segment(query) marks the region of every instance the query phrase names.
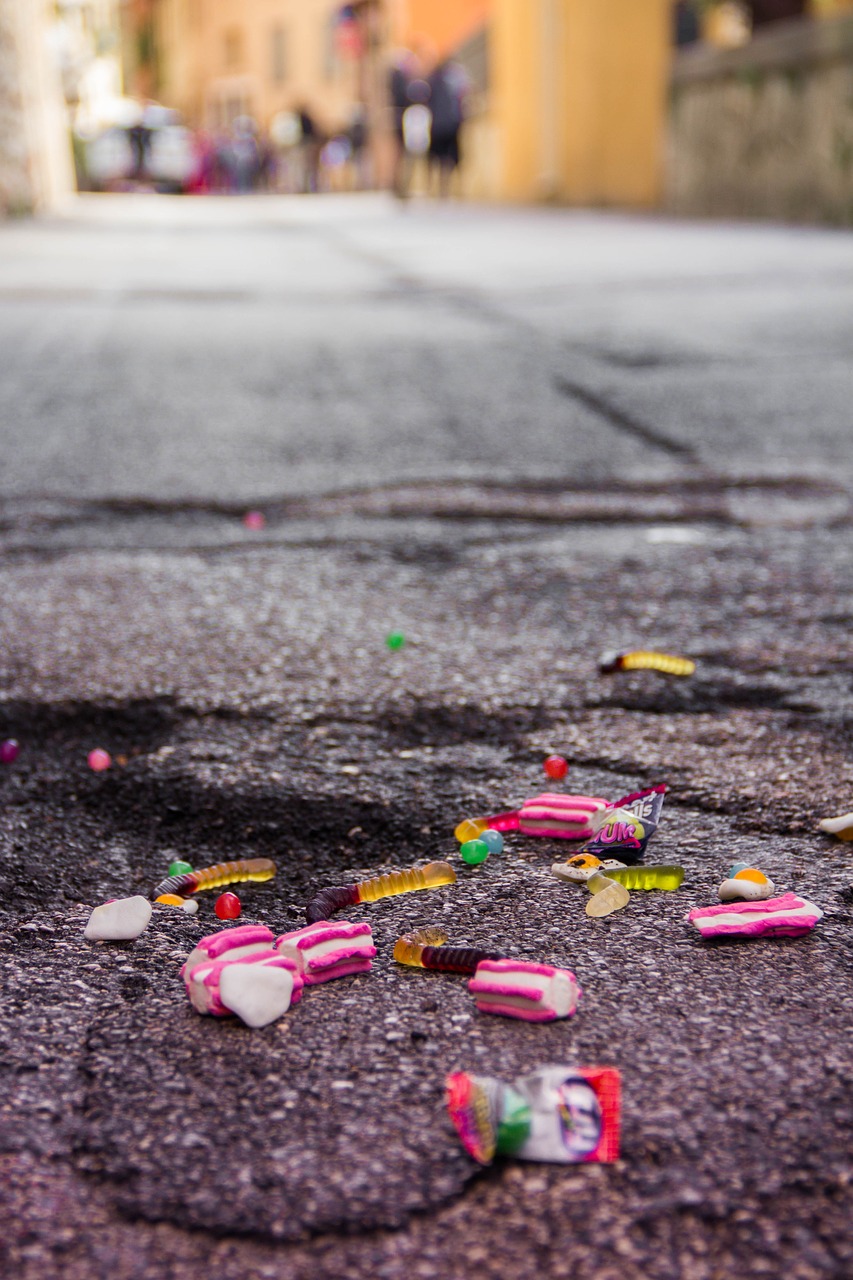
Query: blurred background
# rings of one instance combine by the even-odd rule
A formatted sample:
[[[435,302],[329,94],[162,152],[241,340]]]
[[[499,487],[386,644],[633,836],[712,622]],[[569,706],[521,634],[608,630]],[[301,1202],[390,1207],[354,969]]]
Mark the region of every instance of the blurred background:
[[[329,192],[392,188],[401,198],[426,193],[472,199],[663,210],[681,214],[850,223],[853,213],[853,0],[356,0],[348,5],[329,0],[0,0],[0,207],[8,216],[53,208],[71,191],[176,193]]]

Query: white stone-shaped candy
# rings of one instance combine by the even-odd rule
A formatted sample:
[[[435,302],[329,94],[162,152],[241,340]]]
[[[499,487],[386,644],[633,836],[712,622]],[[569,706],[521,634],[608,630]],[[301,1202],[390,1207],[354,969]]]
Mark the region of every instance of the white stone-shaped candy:
[[[245,965],[234,963],[223,968],[219,980],[219,996],[226,1008],[241,1018],[244,1023],[253,1028],[264,1027],[284,1014],[289,1009],[294,985],[292,974],[286,969],[261,964]]]
[[[123,941],[135,939],[142,933],[149,923],[152,913],[152,905],[148,899],[140,895],[112,901],[97,907],[93,910],[85,929],[84,936],[87,940],[100,941]]]

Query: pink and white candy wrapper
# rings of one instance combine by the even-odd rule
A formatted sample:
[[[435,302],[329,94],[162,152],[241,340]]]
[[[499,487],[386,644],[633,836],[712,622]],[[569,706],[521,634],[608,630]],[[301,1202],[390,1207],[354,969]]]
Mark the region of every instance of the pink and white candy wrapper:
[[[694,909],[685,917],[699,931],[703,938],[727,937],[800,936],[811,931],[824,913],[814,904],[790,892],[782,896],[762,901],[729,902],[716,906]]]

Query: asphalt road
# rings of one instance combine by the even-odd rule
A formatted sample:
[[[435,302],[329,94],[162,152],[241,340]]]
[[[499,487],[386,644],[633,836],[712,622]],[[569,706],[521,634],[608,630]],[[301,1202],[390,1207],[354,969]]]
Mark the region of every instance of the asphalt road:
[[[851,1277],[851,848],[817,833],[818,818],[853,808],[850,545],[853,239],[848,233],[419,205],[402,213],[380,198],[207,200],[120,197],[80,200],[63,219],[0,227],[0,736],[20,739],[21,756],[0,770],[0,953],[3,977],[2,1265],[23,1280],[159,1277],[569,1277],[585,1280]],[[277,879],[242,891],[244,919],[294,929],[318,887],[444,856],[458,867],[457,886],[353,909],[348,918],[371,921],[379,953],[372,974],[319,986],[279,1023],[259,1032],[192,1012],[177,972],[196,939],[216,926],[208,896],[196,917],[160,911],[137,943],[96,946],[81,937],[91,905],[151,888],[176,854],[198,866],[236,856],[274,856]],[[648,860],[683,864],[686,882],[676,894],[634,894],[626,910],[600,922],[584,916],[584,896],[549,874],[565,843],[513,836],[503,857],[465,868],[451,833],[461,816],[510,808],[546,786],[540,762],[552,750],[568,756],[570,789],[611,798],[662,781],[671,788]],[[483,1173],[465,1156],[443,1112],[443,1079],[456,1067],[508,1078],[549,1062],[610,1064],[624,1073],[623,1155],[612,1167],[502,1163]],[[401,931],[441,923],[454,940],[573,968],[586,994],[575,1019],[539,1026],[477,1014],[463,978],[396,967],[390,954]],[[683,921],[690,906],[711,904],[731,862],[749,861],[826,912],[811,937],[710,945]],[[696,676],[598,675],[601,650],[642,645],[695,657]],[[94,745],[125,761],[102,775],[85,767]],[[263,531],[243,527],[248,508],[265,512]],[[398,654],[384,646],[392,628],[408,637]]]

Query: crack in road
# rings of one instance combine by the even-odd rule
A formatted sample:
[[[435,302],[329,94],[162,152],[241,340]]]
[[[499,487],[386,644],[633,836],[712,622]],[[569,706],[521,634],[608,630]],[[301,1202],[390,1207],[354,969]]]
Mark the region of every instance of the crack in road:
[[[620,432],[668,454],[695,463],[700,460],[693,446],[675,440],[656,430],[633,415],[620,408],[603,396],[573,380],[558,376],[554,380],[554,386],[560,394],[580,403],[604,419]]]
[[[318,494],[257,497],[242,503],[202,499],[156,499],[143,496],[77,500],[36,494],[0,500],[0,550],[9,555],[34,554],[58,544],[64,549],[116,548],[116,530],[126,524],[134,548],[159,545],[187,552],[274,546],[301,540],[310,545],[352,543],[355,535],[351,526],[335,533],[334,521],[352,520],[389,522],[416,519],[438,522],[498,522],[520,526],[584,524],[715,525],[723,528],[845,526],[851,521],[851,496],[845,488],[828,478],[781,476],[744,480],[711,475],[685,476],[664,481],[606,480],[581,484],[560,480],[486,481],[456,477],[373,485]],[[264,512],[265,532],[248,532],[235,524],[253,507]],[[201,525],[216,525],[217,537],[200,543],[184,536]],[[323,522],[323,532],[305,530],[311,522]],[[231,537],[222,539],[222,524],[231,525]],[[367,527],[357,535],[370,541]],[[157,538],[158,523],[167,527]]]

